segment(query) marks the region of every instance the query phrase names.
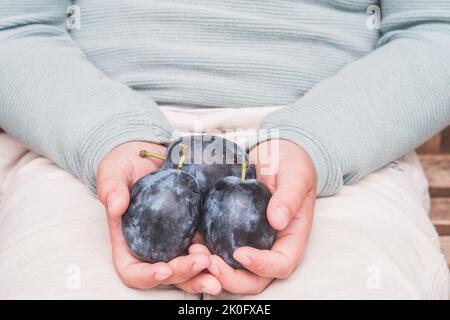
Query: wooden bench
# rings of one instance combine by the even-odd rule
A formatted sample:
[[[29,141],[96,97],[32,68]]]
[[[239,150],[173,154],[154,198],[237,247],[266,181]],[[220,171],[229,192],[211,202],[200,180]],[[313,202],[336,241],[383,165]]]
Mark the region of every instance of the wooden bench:
[[[417,150],[429,182],[429,187],[431,198],[431,219],[436,229],[440,236],[442,251],[446,258],[448,265],[450,269],[450,128],[448,128],[429,141]]]

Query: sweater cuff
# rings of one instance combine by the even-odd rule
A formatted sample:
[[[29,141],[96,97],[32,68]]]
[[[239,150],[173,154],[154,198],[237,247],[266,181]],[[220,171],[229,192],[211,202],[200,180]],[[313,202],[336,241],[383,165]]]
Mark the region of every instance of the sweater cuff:
[[[250,149],[263,142],[274,138],[287,140],[297,144],[300,147],[308,154],[313,164],[316,173],[317,181],[317,197],[323,197],[330,196],[336,194],[342,186],[342,177],[338,163],[332,160],[337,158],[332,153],[332,149],[321,142],[313,135],[309,132],[297,127],[286,125],[278,125],[274,126],[263,122],[259,129],[266,134],[256,136],[258,138],[250,142]]]
[[[124,114],[116,114],[100,123],[86,134],[86,136],[80,142],[79,147],[78,162],[79,166],[76,169],[80,178],[86,183],[91,191],[96,195],[96,176],[98,167],[103,158],[112,150],[116,147],[124,143],[132,141],[146,141],[159,144],[166,144],[170,143],[171,135],[171,129],[162,124],[149,120],[149,116],[143,112],[129,112]]]

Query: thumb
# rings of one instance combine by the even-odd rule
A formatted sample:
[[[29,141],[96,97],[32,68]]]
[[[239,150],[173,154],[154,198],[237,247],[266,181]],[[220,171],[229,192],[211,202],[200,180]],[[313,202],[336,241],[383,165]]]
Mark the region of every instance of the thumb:
[[[128,184],[129,186],[128,175],[126,171],[116,165],[106,164],[102,164],[97,175],[97,191],[99,199],[105,207],[109,217],[114,220],[119,219],[125,212],[129,204],[130,198]]]
[[[307,180],[301,177],[305,176],[301,173],[301,167],[293,163],[291,164],[287,163],[281,168],[276,178],[276,187],[268,205],[267,214],[269,222],[275,230],[282,230],[287,227],[296,214],[300,210],[309,190],[309,184]]]

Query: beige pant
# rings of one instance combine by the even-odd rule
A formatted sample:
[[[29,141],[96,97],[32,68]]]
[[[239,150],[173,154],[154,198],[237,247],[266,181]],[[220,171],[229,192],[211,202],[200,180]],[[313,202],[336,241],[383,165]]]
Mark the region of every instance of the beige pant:
[[[368,176],[354,186],[346,186],[337,196],[318,200],[313,228],[304,261],[289,279],[275,282],[255,298],[272,299],[335,298],[364,298],[448,299],[449,273],[439,249],[438,237],[428,218],[429,200],[426,181],[416,155],[410,154]],[[7,134],[0,132],[0,299],[30,298],[169,299],[199,299],[201,295],[191,295],[170,287],[147,290],[134,290],[123,286],[112,265],[111,251],[103,207],[81,182],[46,159],[32,152]],[[191,131],[196,121],[201,121],[204,129],[222,128],[225,122],[230,129],[255,127],[270,108],[210,110],[197,110],[191,111],[164,108],[165,113],[174,126],[183,130]],[[250,299],[256,296],[241,296],[227,294],[220,298]]]

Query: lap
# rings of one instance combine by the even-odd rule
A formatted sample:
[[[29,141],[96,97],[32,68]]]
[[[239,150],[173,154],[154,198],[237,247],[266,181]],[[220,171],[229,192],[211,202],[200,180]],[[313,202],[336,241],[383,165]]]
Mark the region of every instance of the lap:
[[[111,251],[104,209],[83,183],[48,160],[28,150],[5,134],[0,133],[0,234],[0,298],[6,299],[27,298],[51,298],[64,299],[68,298],[129,299],[195,299],[199,297],[187,294],[171,287],[162,287],[151,290],[135,290],[125,287],[115,272],[112,262]]]
[[[219,297],[228,299],[377,298],[448,298],[448,270],[440,253],[438,238],[427,215],[429,203],[426,182],[416,157],[412,154],[368,176],[354,186],[346,186],[337,196],[318,200],[313,228],[304,261],[289,279],[274,282],[258,296],[239,296],[228,294]],[[103,207],[81,182],[46,159],[31,152],[4,133],[0,133],[0,262],[0,298],[48,298],[195,299],[199,297],[171,288],[160,288],[142,291],[129,289],[122,284],[113,267],[109,240]]]
[[[227,294],[219,298],[232,299],[415,299],[448,299],[448,269],[439,249],[439,239],[428,217],[429,200],[426,181],[416,155],[411,154],[368,176],[354,186],[347,186],[336,196],[318,200],[315,212],[313,227],[304,260],[290,278],[273,282],[265,291],[256,296],[242,296]]]

